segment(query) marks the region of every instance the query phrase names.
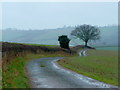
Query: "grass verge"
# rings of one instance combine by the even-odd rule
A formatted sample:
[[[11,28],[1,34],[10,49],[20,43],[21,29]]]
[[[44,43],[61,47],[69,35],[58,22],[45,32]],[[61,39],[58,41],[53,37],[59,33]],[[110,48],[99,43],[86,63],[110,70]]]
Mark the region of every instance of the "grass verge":
[[[110,51],[95,50],[91,50],[87,52],[88,56],[84,57],[78,57],[80,56],[74,57],[68,57],[62,60],[59,60],[58,63],[62,66],[66,68],[70,69],[76,72],[92,78],[103,82],[115,85],[119,86],[118,85],[118,56],[117,52],[113,51],[114,52]]]
[[[49,45],[41,44],[37,44],[25,43],[11,43],[14,44],[21,44],[26,45],[39,46],[43,46],[56,47],[60,47],[57,45]]]
[[[3,66],[3,70],[2,73],[3,77],[2,88],[29,88],[29,82],[27,76],[26,77],[25,66],[26,62],[27,62],[33,59],[37,58],[50,57],[63,56],[67,56],[69,55],[64,55],[60,53],[56,54],[46,53],[43,53],[39,54],[27,54],[26,56],[22,57],[17,57],[12,60],[10,61],[12,62],[7,63],[6,67]]]
[[[2,89],[2,68],[0,66],[0,90]]]

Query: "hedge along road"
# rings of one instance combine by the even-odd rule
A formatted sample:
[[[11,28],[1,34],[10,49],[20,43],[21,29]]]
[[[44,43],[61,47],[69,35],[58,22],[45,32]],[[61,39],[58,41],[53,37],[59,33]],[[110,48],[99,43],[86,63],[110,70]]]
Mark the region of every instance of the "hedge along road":
[[[107,84],[98,81],[82,75],[76,73],[67,69],[65,69],[57,64],[56,61],[64,58],[62,57],[50,57],[48,58],[42,58],[33,60],[27,63],[26,66],[27,73],[29,77],[31,86],[31,88],[116,88],[118,87]]]

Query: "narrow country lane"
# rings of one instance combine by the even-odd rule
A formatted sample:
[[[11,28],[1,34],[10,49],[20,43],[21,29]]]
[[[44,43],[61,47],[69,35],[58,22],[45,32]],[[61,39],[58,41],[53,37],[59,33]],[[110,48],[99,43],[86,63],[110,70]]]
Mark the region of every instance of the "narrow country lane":
[[[79,52],[79,56],[87,56],[86,53],[86,51],[89,49],[84,49]]]
[[[64,57],[50,57],[48,58],[44,58],[33,60],[27,63],[26,68],[26,69],[28,73],[29,79],[30,77],[30,82],[32,86],[30,87],[35,88],[113,88],[116,86],[113,86],[100,82],[96,80],[94,80],[85,76],[81,75],[69,70],[63,68],[56,63],[56,61],[63,58]]]

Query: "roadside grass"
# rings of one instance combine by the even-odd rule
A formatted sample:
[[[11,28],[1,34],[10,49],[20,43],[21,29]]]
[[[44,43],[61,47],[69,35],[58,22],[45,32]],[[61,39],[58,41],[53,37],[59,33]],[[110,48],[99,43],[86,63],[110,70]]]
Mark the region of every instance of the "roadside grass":
[[[2,89],[2,53],[0,53],[0,90]]]
[[[76,57],[68,57],[62,60],[59,60],[58,63],[62,66],[66,68],[70,69],[76,72],[92,78],[106,83],[116,85],[118,86],[118,54],[117,50],[115,53],[115,51],[99,50],[88,50],[87,53],[88,56],[84,57],[85,56],[81,57],[77,56],[78,57],[74,56]]]
[[[38,44],[25,44],[28,45],[39,46],[46,46],[55,47],[56,46],[57,47],[59,45],[50,45]]]
[[[27,62],[36,58],[51,57],[60,57],[75,56],[76,54],[75,52],[67,50],[62,49],[58,46],[50,45],[41,45],[31,44],[17,43],[1,42],[2,44],[2,59],[0,65],[2,62],[2,75],[0,77],[2,77],[2,83],[0,83],[1,84],[0,87],[2,86],[2,88],[25,88],[30,87],[26,72],[28,72],[25,69],[26,62]],[[40,66],[43,67],[43,65]]]
[[[0,89],[2,89],[2,68],[0,66]]]
[[[55,47],[55,46],[58,47],[58,45],[49,45],[41,44],[37,44],[25,43],[11,43],[14,44],[21,44],[26,45],[39,46],[44,46]]]
[[[43,53],[39,54],[28,54],[25,56],[21,57],[17,57],[12,60],[8,63],[7,64],[5,68],[3,65],[2,78],[3,76],[2,84],[2,88],[28,88],[30,87],[28,77],[27,78],[26,73],[25,66],[27,62],[36,58],[52,57],[61,56],[69,56],[69,55],[61,53],[53,53],[55,54],[49,53]]]

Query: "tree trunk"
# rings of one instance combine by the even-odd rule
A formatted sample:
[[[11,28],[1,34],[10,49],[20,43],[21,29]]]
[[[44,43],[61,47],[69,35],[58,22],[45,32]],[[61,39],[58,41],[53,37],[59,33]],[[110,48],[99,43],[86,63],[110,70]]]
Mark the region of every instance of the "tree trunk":
[[[87,47],[87,41],[85,41],[85,47]]]

